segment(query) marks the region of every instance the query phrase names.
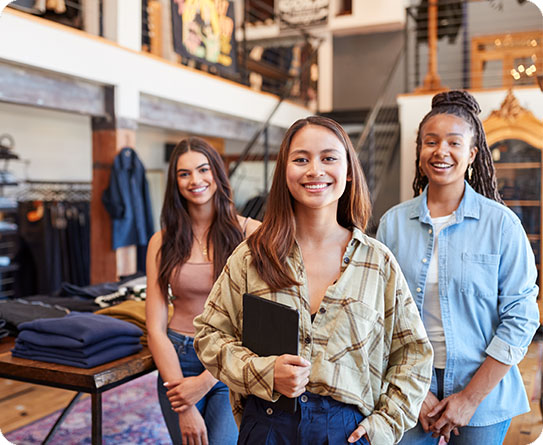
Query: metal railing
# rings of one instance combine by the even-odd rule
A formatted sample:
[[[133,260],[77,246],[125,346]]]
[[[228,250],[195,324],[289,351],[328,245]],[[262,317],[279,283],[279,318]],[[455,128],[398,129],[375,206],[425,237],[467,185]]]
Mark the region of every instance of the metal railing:
[[[385,179],[384,174],[397,150],[400,136],[400,126],[398,118],[398,112],[396,107],[385,107],[384,104],[395,102],[396,91],[393,87],[393,80],[405,57],[405,46],[402,46],[390,69],[388,74],[381,87],[380,93],[376,102],[367,116],[361,133],[355,145],[355,151],[357,152],[365,173],[373,203],[377,197]]]
[[[421,0],[406,8],[405,31],[407,45],[406,49],[408,62],[405,66],[405,79],[406,91],[412,91],[422,84],[428,65],[428,3],[434,1],[438,2],[437,36],[437,70],[443,87],[455,89],[510,87],[524,85],[535,85],[537,76],[543,69],[543,42],[540,38],[543,34],[543,23],[541,12],[533,3],[519,0]],[[524,35],[532,33],[532,38],[521,37],[526,40],[525,48],[515,53],[515,35]],[[485,36],[489,38],[488,51],[488,58],[485,58],[482,40]],[[523,42],[516,42],[519,49]],[[519,65],[522,70],[514,72]],[[525,70],[533,65],[535,69]],[[500,52],[504,52],[504,57],[500,57]],[[509,63],[515,65],[505,66]]]

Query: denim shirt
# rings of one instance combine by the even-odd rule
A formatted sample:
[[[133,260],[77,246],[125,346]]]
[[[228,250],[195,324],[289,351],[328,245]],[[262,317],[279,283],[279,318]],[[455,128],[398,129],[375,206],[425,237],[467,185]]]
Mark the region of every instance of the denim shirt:
[[[518,217],[506,207],[477,193],[466,183],[463,199],[455,213],[455,221],[439,233],[438,266],[438,281],[441,312],[447,352],[444,380],[444,398],[465,388],[487,355],[513,367],[478,407],[470,422],[469,426],[483,426],[490,425],[529,411],[529,404],[517,364],[524,356],[539,323],[538,307],[536,301],[538,290],[536,283],[537,273],[533,252]],[[399,262],[420,313],[422,313],[426,279],[434,243],[434,232],[428,207],[427,208],[427,189],[419,196],[392,208],[382,217],[376,237],[389,247]],[[437,394],[437,382],[434,374],[430,391]]]
[[[116,156],[112,167],[109,186],[103,193],[102,201],[112,220],[112,246],[113,250],[126,246],[133,245],[146,246],[154,231],[150,196],[144,166],[133,149],[125,147]]]

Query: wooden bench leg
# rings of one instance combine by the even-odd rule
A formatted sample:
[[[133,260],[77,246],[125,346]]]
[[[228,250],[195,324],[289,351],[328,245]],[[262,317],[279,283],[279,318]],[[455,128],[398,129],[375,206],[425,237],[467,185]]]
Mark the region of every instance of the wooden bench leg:
[[[92,445],[102,445],[102,400],[101,393],[94,394],[94,392],[91,396],[92,412]]]
[[[74,397],[64,409],[50,430],[48,434],[42,443],[43,445],[47,444],[51,440],[65,418],[69,413],[82,394],[80,391]]]

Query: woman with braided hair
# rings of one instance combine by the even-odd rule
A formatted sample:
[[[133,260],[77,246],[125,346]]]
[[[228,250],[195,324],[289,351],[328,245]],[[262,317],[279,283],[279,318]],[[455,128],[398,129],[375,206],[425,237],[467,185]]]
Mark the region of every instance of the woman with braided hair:
[[[394,253],[406,277],[434,350],[434,373],[431,387],[421,409],[417,426],[405,434],[400,444],[437,444],[441,435],[451,444],[502,444],[512,417],[529,411],[528,400],[517,365],[525,354],[538,324],[536,269],[533,252],[518,217],[504,205],[498,193],[494,167],[482,125],[478,115],[480,108],[473,96],[463,91],[450,91],[438,94],[432,99],[432,109],[422,120],[417,134],[416,173],[413,185],[415,198],[394,207],[382,217],[377,235]]]

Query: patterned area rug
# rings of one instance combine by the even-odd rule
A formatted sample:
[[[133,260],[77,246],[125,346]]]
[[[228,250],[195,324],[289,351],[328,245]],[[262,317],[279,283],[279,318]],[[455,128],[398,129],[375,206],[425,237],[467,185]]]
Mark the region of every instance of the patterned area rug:
[[[103,443],[113,445],[127,445],[142,444],[165,445],[171,443],[160,409],[156,392],[156,371],[103,393],[102,398]],[[50,443],[54,445],[91,444],[91,400],[89,396],[75,405],[58,430]],[[7,434],[5,438],[17,445],[40,444],[62,411],[59,411]]]

